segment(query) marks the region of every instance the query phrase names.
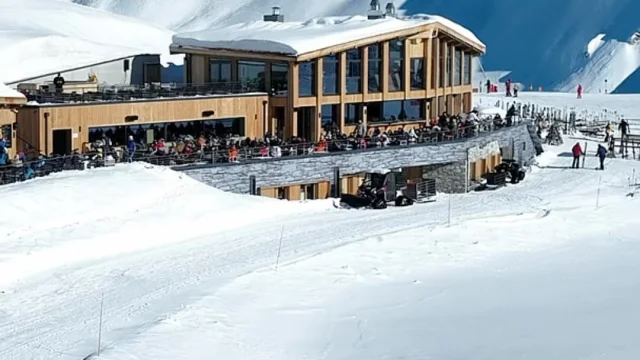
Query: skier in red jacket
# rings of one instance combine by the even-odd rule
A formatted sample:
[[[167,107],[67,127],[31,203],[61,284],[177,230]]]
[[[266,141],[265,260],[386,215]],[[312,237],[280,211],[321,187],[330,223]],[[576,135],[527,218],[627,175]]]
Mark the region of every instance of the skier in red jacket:
[[[577,97],[578,99],[582,99],[583,88],[581,84],[579,84],[577,90]]]
[[[584,154],[578,141],[572,148],[573,160],[572,168],[579,168],[580,157]]]

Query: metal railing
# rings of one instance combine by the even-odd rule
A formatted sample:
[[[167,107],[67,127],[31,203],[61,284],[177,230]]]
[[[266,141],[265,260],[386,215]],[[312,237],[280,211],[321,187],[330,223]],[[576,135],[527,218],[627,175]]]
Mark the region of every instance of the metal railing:
[[[507,127],[508,126],[497,126],[491,120],[472,126],[451,130],[418,132],[415,137],[407,133],[400,135],[389,135],[384,143],[376,137],[370,136],[361,139],[351,138],[328,141],[324,144],[316,143],[287,143],[275,146],[238,147],[234,158],[228,148],[211,148],[191,153],[169,153],[142,151],[133,154],[132,161],[146,162],[155,165],[181,167],[197,165],[222,166],[260,162],[278,159],[289,159],[299,157],[328,156],[343,154],[356,151],[360,152],[375,151],[383,149],[402,148],[420,145],[438,144],[468,139]],[[123,147],[112,147],[105,156],[97,152],[87,153],[78,153],[62,156],[41,157],[31,161],[22,161],[0,166],[0,185],[28,180],[37,177],[42,177],[54,173],[69,170],[83,170],[87,168],[111,166],[117,163],[129,161],[129,155]]]
[[[23,90],[28,101],[34,101],[38,103],[52,103],[57,104],[91,102],[110,102],[144,100],[189,97],[239,94],[258,93],[265,92],[264,85],[257,82],[219,82],[199,85],[170,83],[139,85],[107,86],[96,86],[95,89],[91,89],[92,84],[88,82],[86,88],[80,88],[74,92],[72,87],[62,91],[57,91],[52,85],[46,90]]]

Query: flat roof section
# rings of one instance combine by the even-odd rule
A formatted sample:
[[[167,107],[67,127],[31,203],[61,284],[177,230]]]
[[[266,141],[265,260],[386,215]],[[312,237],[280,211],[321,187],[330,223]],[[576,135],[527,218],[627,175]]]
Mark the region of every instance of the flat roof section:
[[[387,17],[379,19],[371,20],[365,16],[329,17],[314,19],[303,22],[287,22],[253,21],[211,29],[174,35],[172,47],[192,47],[281,54],[291,56],[297,56],[364,39],[433,24],[437,24],[450,30],[464,37],[467,41],[480,49],[487,48],[471,31],[456,23],[441,16],[420,14],[406,17]]]
[[[22,104],[26,103],[26,97],[21,93],[17,91],[12,89],[3,83],[0,82],[0,106],[5,105]]]

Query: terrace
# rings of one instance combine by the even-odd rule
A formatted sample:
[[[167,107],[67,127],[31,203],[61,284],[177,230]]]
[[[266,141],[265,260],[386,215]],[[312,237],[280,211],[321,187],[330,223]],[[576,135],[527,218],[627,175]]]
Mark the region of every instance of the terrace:
[[[75,86],[71,84],[61,92],[56,92],[52,86],[44,86],[38,89],[20,89],[26,97],[28,102],[34,102],[40,104],[68,104],[114,102],[126,102],[165,99],[173,99],[191,97],[259,93],[263,93],[260,89],[260,84],[256,82],[217,82],[198,85],[192,84],[162,83],[148,84],[144,86],[135,85],[117,86],[102,86],[98,85],[88,86]]]

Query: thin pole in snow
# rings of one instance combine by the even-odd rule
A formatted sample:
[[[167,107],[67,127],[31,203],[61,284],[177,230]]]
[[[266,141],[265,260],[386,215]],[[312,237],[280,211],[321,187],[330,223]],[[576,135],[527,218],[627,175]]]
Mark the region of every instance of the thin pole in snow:
[[[449,194],[448,203],[448,227],[452,226],[451,225],[451,194]]]
[[[599,207],[599,198],[600,194],[601,184],[602,177],[600,175],[598,186],[596,201],[596,209],[600,208]]]
[[[279,243],[279,245],[277,255],[276,264],[275,269],[277,270],[278,269],[280,254],[281,256],[281,250],[283,242],[284,227],[283,225],[281,232]]]
[[[97,356],[100,356],[101,346],[102,323],[103,319],[103,312],[104,298],[104,294],[103,292],[101,296],[100,311],[99,322],[98,337]]]

